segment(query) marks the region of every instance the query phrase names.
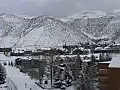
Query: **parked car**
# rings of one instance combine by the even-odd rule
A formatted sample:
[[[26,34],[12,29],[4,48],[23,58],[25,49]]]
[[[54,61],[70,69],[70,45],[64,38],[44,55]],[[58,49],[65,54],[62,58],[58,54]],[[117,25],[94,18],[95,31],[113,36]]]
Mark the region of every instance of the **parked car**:
[[[0,84],[4,84],[5,83],[4,79],[3,81],[0,81]]]
[[[53,87],[56,88],[61,88],[62,83],[59,79],[59,81],[53,83]]]
[[[61,87],[62,90],[65,90],[66,86],[65,84],[62,84]]]
[[[7,63],[5,62],[2,64],[7,65]]]

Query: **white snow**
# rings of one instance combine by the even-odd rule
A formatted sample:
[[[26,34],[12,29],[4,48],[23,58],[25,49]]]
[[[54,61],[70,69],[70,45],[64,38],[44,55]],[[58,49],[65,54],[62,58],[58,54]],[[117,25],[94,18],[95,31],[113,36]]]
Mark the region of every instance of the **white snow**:
[[[110,68],[120,68],[120,55],[116,55],[115,57],[114,55],[109,65]]]
[[[6,47],[7,48],[13,47],[13,45],[17,42],[17,38],[13,38],[12,36],[7,36],[3,38],[0,38],[0,47],[2,48]]]
[[[30,90],[31,87],[31,90],[44,90],[42,89],[37,85],[36,85],[34,80],[30,80],[32,79],[27,75],[23,73],[20,72],[19,69],[15,68],[16,67],[5,66],[7,74],[7,79],[9,82],[8,83],[8,87],[11,87],[16,86],[17,88],[17,90]],[[10,84],[13,82],[13,85]],[[26,82],[26,87],[25,85]],[[9,86],[10,85],[12,86]]]
[[[20,39],[20,40],[17,44],[17,45],[15,46],[20,47],[18,46],[23,47],[38,46],[44,48],[54,47],[61,46],[66,44],[68,45],[72,44],[74,45],[78,43],[79,42],[79,38],[75,35],[75,33],[70,30],[68,31],[64,31],[69,29],[62,30],[64,29],[61,28],[57,28],[53,26],[52,27],[54,28],[51,28],[51,26],[47,26],[47,28],[43,27],[37,28],[28,33],[27,35]],[[61,27],[60,25],[59,27]]]
[[[5,56],[6,55],[1,54],[0,55],[0,61],[5,61],[9,59]]]
[[[25,15],[16,15],[26,19],[30,19],[35,18],[35,16],[31,16]]]
[[[19,22],[19,19],[15,17],[19,17],[13,14],[4,14],[1,16],[0,17],[2,17],[5,21],[10,22]]]
[[[120,9],[116,9],[118,10],[115,10],[112,12],[117,14],[120,13]]]
[[[8,85],[6,84],[1,84],[0,86],[0,90],[8,90],[6,86]]]
[[[19,41],[18,46],[19,44],[20,42],[21,47],[22,45],[27,46],[31,46],[35,45],[37,41],[42,34],[43,30],[43,28],[38,28],[40,29],[35,29],[35,30],[29,33],[30,34],[24,37]],[[43,40],[48,37],[43,37],[42,36]]]
[[[31,80],[29,76],[26,74],[20,72],[19,69],[15,68],[16,67],[5,66],[7,73],[7,83],[8,87],[12,88],[16,87],[17,89],[18,90],[30,90],[31,87],[31,90],[44,90],[36,84],[35,85],[35,80]],[[72,86],[65,89],[66,90],[76,90],[74,86]],[[59,89],[49,89],[52,90],[61,90]],[[46,90],[50,90],[48,89],[43,89]],[[26,83],[26,87],[25,85]],[[12,90],[14,90],[13,88]]]
[[[31,79],[27,74],[21,73],[19,69],[15,67],[7,66],[5,66],[7,77],[7,82],[8,88],[14,88],[15,86],[17,89],[18,90],[30,90],[31,87],[32,89],[33,90],[44,90],[42,89],[37,85],[35,83],[36,81],[35,80],[31,80]],[[7,57],[2,54],[0,54],[0,63],[2,63],[7,62],[7,63],[11,61],[14,62],[14,59],[17,57]],[[6,90],[5,88],[0,88],[0,90]],[[27,84],[25,88],[25,82]],[[13,90],[15,89],[11,89]],[[10,89],[7,89],[8,90]]]
[[[88,11],[84,12],[79,12],[68,17],[71,18],[96,18],[106,16],[108,14],[106,12],[98,11]]]
[[[99,63],[103,63],[108,64],[112,61],[107,61],[103,62],[99,62]]]
[[[27,74],[20,72],[20,70],[18,68],[5,65],[7,66],[5,66],[7,77],[6,83],[7,85],[5,86],[8,86],[7,89],[5,88],[0,88],[0,90],[26,90],[30,90],[31,87],[31,90],[44,90],[36,84],[34,83],[39,81],[37,79],[37,81],[30,78]],[[19,57],[7,57],[2,54],[0,54],[0,63],[4,64],[3,63],[3,62],[7,62],[7,63],[11,61],[14,63],[15,59],[15,58],[19,58]],[[74,86],[70,86],[72,87],[68,87],[64,90],[76,90]],[[61,90],[59,89],[50,89],[53,90]],[[0,85],[0,87],[4,87],[4,85]],[[43,89],[46,90],[50,90],[48,89]],[[24,58],[25,57],[21,57],[20,58]]]

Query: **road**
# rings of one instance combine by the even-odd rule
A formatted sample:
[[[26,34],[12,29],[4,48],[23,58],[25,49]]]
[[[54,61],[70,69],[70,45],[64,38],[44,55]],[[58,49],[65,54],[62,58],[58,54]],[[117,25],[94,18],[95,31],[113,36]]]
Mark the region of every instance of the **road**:
[[[35,80],[31,80],[31,79],[27,74],[21,73],[19,69],[15,67],[7,66],[5,66],[7,75],[7,80],[8,88],[16,88],[16,90],[43,90],[43,89],[39,87],[39,86],[35,84],[36,81]]]

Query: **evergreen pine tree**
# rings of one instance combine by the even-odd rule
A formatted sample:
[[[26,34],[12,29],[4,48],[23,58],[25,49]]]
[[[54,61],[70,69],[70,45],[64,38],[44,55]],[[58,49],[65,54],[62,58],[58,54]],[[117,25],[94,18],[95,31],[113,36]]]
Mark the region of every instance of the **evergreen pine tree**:
[[[10,62],[8,64],[10,67]]]
[[[11,65],[13,68],[13,62],[11,60]]]
[[[5,83],[6,75],[5,69],[2,65],[1,63],[0,65],[0,84],[1,84]]]
[[[96,59],[94,55],[91,55],[91,60],[92,64],[95,64],[96,60]]]

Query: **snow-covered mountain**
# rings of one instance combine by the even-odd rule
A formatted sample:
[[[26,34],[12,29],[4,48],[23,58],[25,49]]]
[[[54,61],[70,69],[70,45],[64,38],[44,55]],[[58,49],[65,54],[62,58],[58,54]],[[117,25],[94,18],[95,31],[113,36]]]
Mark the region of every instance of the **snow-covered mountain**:
[[[14,47],[12,46],[21,47],[35,46],[44,47],[52,47],[61,46],[65,44],[77,44],[80,42],[95,42],[100,39],[104,41],[104,39],[106,39],[110,42],[114,42],[119,43],[120,41],[120,14],[117,9],[117,12],[107,13],[99,11],[90,11],[79,13],[77,13],[67,17],[59,18],[48,16],[43,16],[33,17],[25,15],[19,16],[20,15],[8,14],[1,14],[0,17],[0,47]]]
[[[106,16],[108,14],[106,12],[98,11],[86,11],[84,12],[79,12],[70,16],[66,17],[69,18],[75,18],[73,19],[80,18],[97,18]]]
[[[35,28],[31,30],[28,34],[21,38],[19,42],[18,41],[17,46],[34,46],[32,45],[43,47],[54,47],[61,46],[65,44],[69,45],[72,44],[74,45],[79,43],[80,42],[87,42],[92,40],[88,39],[86,35],[85,35],[81,32],[82,33],[77,33],[70,25],[59,20],[55,18],[46,16],[43,16],[39,17],[32,19],[31,23],[33,28],[34,25]]]
[[[62,21],[67,23],[73,27],[78,33],[81,32],[85,34],[88,38],[94,41],[95,40],[96,40],[100,39],[104,41],[103,39],[105,39],[106,41],[106,39],[110,42],[120,42],[119,40],[118,40],[120,36],[119,33],[120,29],[119,31],[120,22],[119,24],[120,20],[120,14],[118,9],[117,11],[115,11],[111,13],[107,13],[98,11],[86,12],[82,13],[78,13],[74,15],[66,17],[65,21],[64,19],[61,19]]]
[[[80,12],[73,14],[73,15],[61,18],[60,19],[64,22],[72,21],[76,19],[81,19],[94,18],[100,18],[108,15],[107,14],[106,12],[98,11],[86,11],[84,12]]]
[[[13,44],[15,44],[18,39],[22,36],[20,33],[22,31],[26,31],[24,28],[26,27],[23,27],[27,25],[27,19],[24,19],[15,15],[11,14],[1,14],[0,17],[0,47],[6,46],[4,47],[13,46]]]
[[[108,24],[105,28],[103,32],[100,34],[107,36],[108,36],[108,37],[112,43],[113,42],[120,43],[120,13],[116,13],[116,14]]]
[[[82,33],[77,33],[69,24],[65,23],[60,20],[53,17],[46,16],[32,17],[17,16],[12,14],[1,14],[0,17],[0,47],[4,47],[21,46],[31,46],[38,45],[42,47],[51,47],[58,46],[66,44],[76,44],[80,42],[86,42],[91,41],[91,40],[87,38],[87,36]]]

